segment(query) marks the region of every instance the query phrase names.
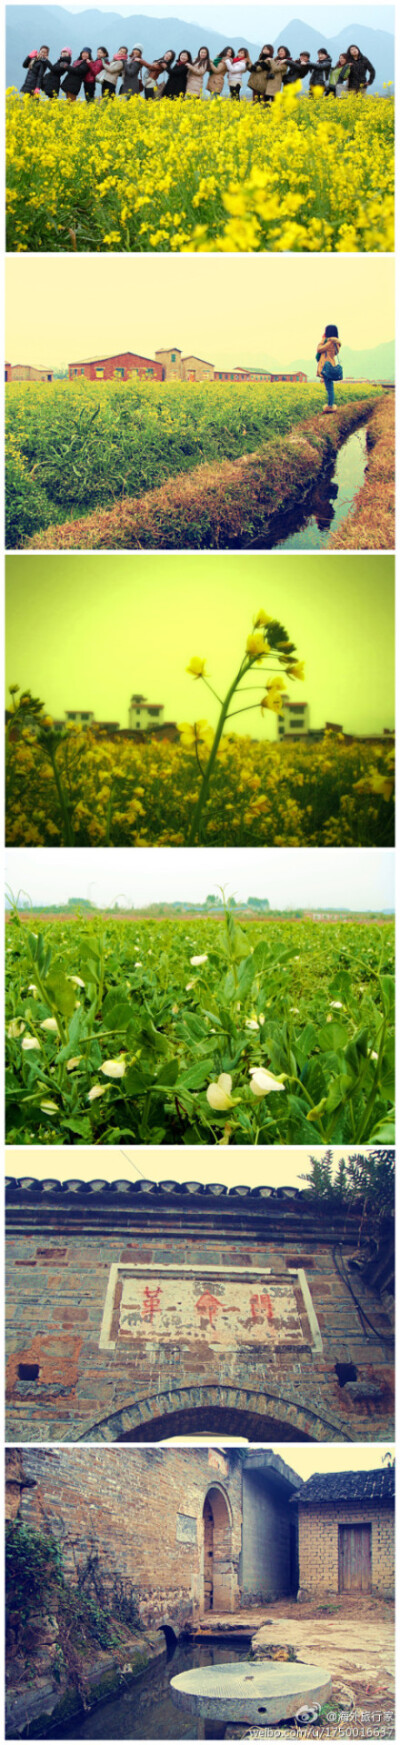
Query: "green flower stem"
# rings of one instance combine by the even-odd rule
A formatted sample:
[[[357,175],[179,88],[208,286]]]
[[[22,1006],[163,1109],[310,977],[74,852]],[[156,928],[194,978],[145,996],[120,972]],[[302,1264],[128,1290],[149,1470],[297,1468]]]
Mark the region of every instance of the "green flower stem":
[[[188,838],[188,846],[193,845],[198,840],[201,817],[206,800],[223,730],[231,701],[240,682],[243,673],[248,670],[252,663],[244,659],[241,664],[238,672],[235,676],[222,705],[214,739],[209,758],[204,774]]]

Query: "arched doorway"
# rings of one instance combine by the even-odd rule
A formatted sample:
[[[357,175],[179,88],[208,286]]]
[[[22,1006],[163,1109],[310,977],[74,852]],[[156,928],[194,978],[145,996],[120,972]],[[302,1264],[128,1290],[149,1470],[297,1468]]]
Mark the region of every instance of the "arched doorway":
[[[295,1396],[264,1391],[259,1393],[251,1389],[237,1389],[219,1385],[170,1389],[163,1394],[137,1399],[85,1429],[78,1440],[86,1442],[161,1442],[177,1436],[195,1436],[204,1432],[211,1438],[221,1435],[239,1437],[254,1443],[283,1442],[311,1442],[354,1441],[351,1433],[332,1412],[314,1410],[311,1403],[298,1389]]]
[[[234,1609],[232,1550],[232,1519],[228,1498],[220,1486],[212,1485],[206,1495],[203,1508],[203,1609],[205,1613],[210,1611],[229,1612]]]

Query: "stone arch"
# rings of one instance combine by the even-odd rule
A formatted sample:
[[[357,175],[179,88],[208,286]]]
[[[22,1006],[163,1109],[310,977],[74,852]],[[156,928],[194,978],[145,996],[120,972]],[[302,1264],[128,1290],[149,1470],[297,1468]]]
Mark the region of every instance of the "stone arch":
[[[212,1483],[206,1493],[203,1506],[203,1593],[202,1612],[231,1612],[234,1608],[234,1573],[232,1559],[232,1512],[229,1498],[223,1487],[217,1483]]]
[[[78,1440],[88,1442],[160,1442],[176,1435],[218,1434],[242,1436],[252,1442],[354,1441],[352,1434],[333,1413],[314,1409],[300,1391],[283,1397],[277,1392],[215,1386],[179,1388],[128,1403],[82,1433]]]

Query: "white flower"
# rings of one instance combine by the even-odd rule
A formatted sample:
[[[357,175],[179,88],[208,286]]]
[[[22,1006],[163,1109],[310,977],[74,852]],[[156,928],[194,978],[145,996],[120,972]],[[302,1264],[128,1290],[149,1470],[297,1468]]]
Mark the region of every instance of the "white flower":
[[[137,961],[134,965],[135,970],[136,969],[138,969],[143,966],[141,961]]]
[[[106,1077],[118,1079],[124,1076],[126,1069],[126,1064],[124,1059],[110,1059],[103,1063],[100,1069]]]
[[[336,1000],[332,1000],[330,1003],[331,1007],[337,1009],[342,1009],[343,1002]]]
[[[171,1007],[172,1015],[176,1015],[179,1011],[179,1007],[176,1003]]]
[[[195,985],[195,981],[190,981],[189,983],[185,985],[185,991],[190,991]]]
[[[59,1034],[59,1031],[56,1019],[53,1017],[49,1017],[41,1022],[40,1026],[43,1030],[58,1034]]]
[[[245,1028],[252,1031],[258,1031],[258,1021],[254,1019],[247,1019],[245,1022]]]
[[[31,1036],[23,1037],[21,1045],[25,1051],[32,1050],[40,1050],[41,1046],[39,1040]]]
[[[374,1060],[378,1060],[379,1057],[377,1051],[371,1051],[370,1055],[370,1059]]]
[[[290,1012],[293,1014],[298,1014],[300,1009],[295,1006],[291,1006],[293,1007],[290,1007]]]
[[[78,987],[85,988],[85,982],[78,976],[74,975],[70,975],[65,978],[69,980]]]
[[[207,1100],[212,1109],[223,1111],[231,1107],[232,1103],[231,1093],[232,1089],[232,1079],[230,1075],[223,1073],[219,1077],[217,1082],[213,1082],[208,1086],[206,1094]]]
[[[265,1019],[265,1014],[263,1013],[259,1013],[258,1023],[260,1027],[264,1025]]]
[[[285,1088],[283,1083],[274,1077],[267,1071],[261,1068],[250,1068],[251,1083],[250,1088],[252,1093],[258,1098],[262,1098],[272,1092],[279,1091],[283,1091]]]
[[[205,955],[193,956],[190,960],[191,965],[195,967],[199,966],[208,961],[208,954],[203,954]]]
[[[33,995],[35,999],[38,997],[38,992],[36,984],[32,983],[28,985],[28,992],[32,992]]]
[[[70,1072],[76,1068],[80,1064],[81,1056],[77,1057],[72,1057],[66,1062],[67,1071]]]
[[[92,1101],[106,1093],[108,1086],[100,1086],[99,1084],[95,1084],[92,1088],[88,1094],[87,1100]]]
[[[25,1023],[21,1020],[15,1018],[10,1021],[8,1027],[7,1034],[10,1039],[18,1039],[20,1035],[22,1035],[25,1029]]]
[[[40,1103],[40,1108],[46,1113],[51,1114],[55,1113],[56,1115],[59,1111],[58,1106],[51,1100],[46,1101],[46,1100]]]

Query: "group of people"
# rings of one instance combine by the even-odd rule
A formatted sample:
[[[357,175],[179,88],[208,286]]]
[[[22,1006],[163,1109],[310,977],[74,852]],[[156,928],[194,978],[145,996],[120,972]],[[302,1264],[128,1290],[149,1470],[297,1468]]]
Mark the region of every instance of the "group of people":
[[[326,48],[319,49],[313,62],[308,51],[301,51],[296,59],[292,57],[287,46],[281,44],[275,52],[272,44],[265,44],[254,62],[245,46],[236,51],[229,44],[213,60],[206,45],[200,48],[195,58],[185,48],[177,56],[173,50],[167,50],[158,60],[144,60],[143,45],[136,43],[130,52],[124,45],[111,57],[103,44],[93,57],[91,47],[85,46],[74,61],[70,48],[63,48],[57,60],[51,63],[48,45],[29,53],[22,64],[27,73],[21,92],[34,97],[56,98],[63,92],[68,102],[75,102],[81,91],[87,103],[94,101],[97,87],[102,98],[106,98],[142,96],[146,99],[212,96],[222,95],[226,77],[231,100],[240,101],[243,82],[247,78],[253,102],[268,105],[282,88],[309,78],[308,90],[312,96],[317,91],[336,97],[343,87],[352,92],[364,93],[375,78],[375,69],[357,45],[351,44],[346,53],[341,53],[335,65]]]

